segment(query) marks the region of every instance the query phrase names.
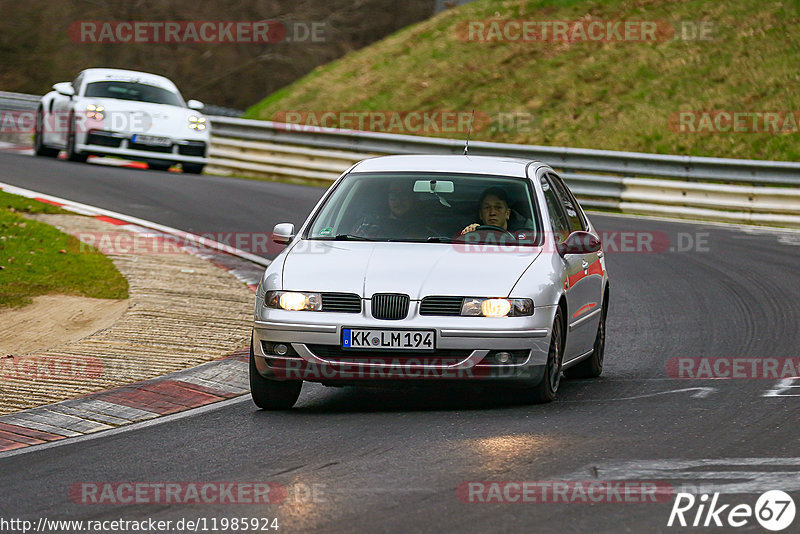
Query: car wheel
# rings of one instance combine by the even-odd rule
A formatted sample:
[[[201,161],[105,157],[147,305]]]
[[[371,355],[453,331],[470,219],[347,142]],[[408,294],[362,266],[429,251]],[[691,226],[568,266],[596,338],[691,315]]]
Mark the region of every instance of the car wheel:
[[[201,174],[205,166],[204,164],[200,164],[182,163],[182,169],[184,173],[195,174]]]
[[[595,378],[601,375],[603,368],[606,328],[607,303],[604,303],[591,356],[572,367],[564,371],[565,376],[570,379],[575,378]]]
[[[299,397],[302,386],[302,380],[288,380],[284,381],[272,380],[262,377],[259,373],[256,367],[252,341],[251,339],[250,354],[249,376],[251,395],[254,403],[260,408],[266,410],[286,410],[291,408],[296,402]]]
[[[527,400],[532,403],[547,403],[555,400],[560,381],[564,347],[563,338],[563,319],[560,307],[557,311],[553,324],[547,362],[545,366],[544,375],[538,384],[526,390]]]
[[[88,154],[77,152],[75,146],[76,143],[75,138],[75,122],[74,115],[71,115],[68,123],[69,125],[67,140],[67,146],[66,150],[67,154],[67,160],[75,162],[86,162],[88,158]]]
[[[34,141],[34,152],[36,156],[51,157],[57,157],[60,150],[48,147],[44,144],[43,137],[44,123],[43,116],[43,112],[41,108],[38,108],[36,114],[35,120]]]
[[[148,168],[151,170],[163,171],[167,171],[172,165],[172,163],[166,162],[162,163],[148,163]]]

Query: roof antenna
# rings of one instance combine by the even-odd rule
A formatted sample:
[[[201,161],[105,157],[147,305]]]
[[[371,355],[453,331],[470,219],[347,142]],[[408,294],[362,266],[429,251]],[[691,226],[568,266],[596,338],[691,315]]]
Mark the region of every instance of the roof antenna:
[[[462,154],[467,155],[468,155],[468,148],[471,131],[474,115],[474,108],[473,108],[470,120],[465,146],[464,153]]]

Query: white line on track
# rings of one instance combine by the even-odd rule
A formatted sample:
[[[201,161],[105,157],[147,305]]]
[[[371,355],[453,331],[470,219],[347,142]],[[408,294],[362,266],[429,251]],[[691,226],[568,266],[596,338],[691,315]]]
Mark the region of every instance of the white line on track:
[[[251,400],[249,395],[245,395],[173,414],[160,417],[154,419],[99,432],[46,443],[0,453],[0,459],[6,458],[23,454],[33,453],[52,448],[91,440],[99,438],[104,438],[128,432],[146,428],[178,420],[203,414],[233,405]]]
[[[68,209],[84,214],[88,213],[110,217],[181,238],[199,245],[218,250],[244,259],[265,267],[270,265],[272,261],[256,255],[217,241],[150,221],[66,199],[18,187],[0,182],[0,189],[11,194],[15,194],[29,198],[40,198],[61,204]]]

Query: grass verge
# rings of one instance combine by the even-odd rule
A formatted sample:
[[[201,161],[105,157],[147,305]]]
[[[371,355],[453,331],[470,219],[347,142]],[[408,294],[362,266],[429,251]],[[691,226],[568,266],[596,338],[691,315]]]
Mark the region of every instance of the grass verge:
[[[69,213],[55,206],[0,191],[0,308],[22,306],[31,302],[32,297],[45,294],[70,294],[96,298],[119,299],[128,298],[128,283],[115,267],[109,258],[92,248],[81,244],[79,240],[49,225],[25,218],[24,214],[53,213]]]
[[[476,109],[476,125],[471,138],[488,141],[718,157],[800,161],[799,129],[781,118],[781,130],[758,133],[704,128],[705,111],[800,114],[800,73],[800,1],[783,2],[694,0],[479,0],[446,11],[320,68],[288,87],[269,96],[249,109],[247,118],[275,120],[289,113],[334,112],[333,120],[348,117],[347,113],[460,112]],[[463,31],[474,20],[490,28],[490,21],[655,21],[677,33],[656,41],[573,41],[471,40]],[[674,122],[680,112],[698,112],[691,121],[699,132],[677,132]],[[462,131],[445,133],[390,130],[397,133],[464,138]],[[702,39],[692,38],[692,28],[708,28]],[[492,121],[478,122],[479,115]]]

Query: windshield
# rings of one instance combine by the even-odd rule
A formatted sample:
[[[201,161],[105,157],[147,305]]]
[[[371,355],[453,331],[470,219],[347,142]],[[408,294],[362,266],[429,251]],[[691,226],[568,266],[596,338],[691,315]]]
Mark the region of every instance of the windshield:
[[[100,82],[94,82],[87,85],[85,93],[85,97],[98,97],[163,104],[186,107],[180,95],[171,91],[155,86],[135,82],[115,81],[104,81]]]
[[[328,198],[316,215],[306,234],[307,239],[425,242],[447,242],[460,241],[515,245],[534,245],[539,243],[539,216],[533,200],[530,183],[527,179],[498,176],[437,173],[354,173],[346,176]]]

